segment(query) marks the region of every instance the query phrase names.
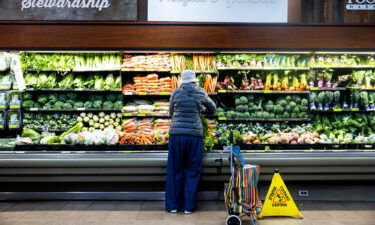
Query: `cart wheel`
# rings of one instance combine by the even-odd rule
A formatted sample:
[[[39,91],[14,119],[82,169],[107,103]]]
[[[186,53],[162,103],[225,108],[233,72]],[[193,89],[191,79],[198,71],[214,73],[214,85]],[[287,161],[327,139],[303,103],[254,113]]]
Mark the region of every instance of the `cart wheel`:
[[[238,216],[234,215],[232,215],[228,217],[226,221],[226,225],[240,225],[242,224],[241,220]]]

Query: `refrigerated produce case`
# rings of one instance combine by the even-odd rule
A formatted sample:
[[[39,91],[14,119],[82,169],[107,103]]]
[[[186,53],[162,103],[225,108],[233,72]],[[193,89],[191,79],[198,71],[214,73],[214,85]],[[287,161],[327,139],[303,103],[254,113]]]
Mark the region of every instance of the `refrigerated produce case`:
[[[262,179],[269,179],[274,168],[282,169],[285,180],[375,180],[375,166],[374,143],[369,130],[362,129],[360,125],[353,132],[359,131],[364,135],[345,136],[337,125],[349,129],[354,122],[342,125],[336,122],[359,117],[361,124],[370,123],[374,113],[370,103],[366,104],[366,96],[359,95],[359,103],[349,100],[358,98],[352,93],[365,92],[372,97],[373,87],[364,86],[357,80],[369,71],[374,75],[375,67],[373,60],[375,52],[371,42],[354,40],[346,26],[297,26],[231,24],[170,24],[120,23],[116,25],[103,24],[35,24],[22,24],[9,26],[26,26],[28,42],[23,44],[20,39],[7,48],[28,56],[28,65],[22,68],[27,88],[23,90],[22,129],[5,134],[14,138],[27,128],[40,132],[49,130],[57,135],[53,138],[46,137],[43,143],[22,139],[14,148],[1,151],[0,166],[0,181],[5,182],[129,182],[164,181],[167,150],[166,120],[170,119],[166,112],[155,112],[156,105],[166,107],[171,91],[177,86],[179,72],[185,68],[195,70],[201,79],[201,84],[220,107],[218,115],[205,115],[209,121],[208,127],[213,128],[207,141],[203,175],[203,180],[210,182],[228,180],[228,154],[222,150],[227,143],[228,130],[240,130],[237,140],[248,162],[260,164],[262,168]],[[153,123],[159,119],[163,125],[163,135],[157,139],[148,137],[131,138],[127,135],[121,143],[121,137],[102,141],[80,140],[81,136],[69,134],[68,143],[61,144],[62,139],[56,138],[72,127],[74,133],[82,130],[74,121],[83,122],[86,132],[107,127],[105,117],[114,113],[119,119],[118,130],[124,131],[124,122],[135,124],[136,128],[129,125],[130,133],[146,128],[145,136],[159,128]],[[95,107],[86,102],[90,99],[80,99],[84,107],[75,106],[72,102],[64,108],[41,105],[25,105],[25,93],[33,102],[41,95],[58,94],[68,94],[83,97],[113,95],[121,97],[121,108],[104,109],[103,105]],[[75,65],[67,59],[61,64],[48,63],[44,64],[32,63],[32,55],[67,55],[94,57],[93,63]],[[86,44],[82,40],[86,34],[97,34],[92,28],[115,30],[116,26],[128,28],[113,33],[113,43],[103,44],[95,35]],[[110,74],[121,77],[121,85],[114,87],[97,86],[85,78],[104,79]],[[160,28],[160,39],[135,39],[130,33],[139,28],[140,33],[155,32],[154,28]],[[295,106],[296,99],[300,102],[307,100],[308,104],[292,113],[284,114],[285,110],[275,106],[279,103]],[[99,68],[100,59],[95,60],[95,56],[100,57],[109,54],[120,60],[110,67]],[[172,85],[161,91],[152,90],[157,86],[146,86],[154,81],[156,73],[158,81],[165,78]],[[374,34],[374,26],[356,26],[358,36],[369,37]],[[195,34],[202,32],[195,42],[180,35],[188,30]],[[61,32],[59,26],[66,28],[66,35],[77,38],[59,42]],[[54,40],[49,38],[44,43],[36,37],[51,30]],[[62,114],[67,114],[61,121],[68,120],[72,123],[49,124],[48,121],[57,121]],[[279,84],[285,76],[289,76],[291,89]],[[89,123],[94,115],[105,120],[98,125]],[[328,94],[311,106],[311,100],[323,92]],[[255,103],[252,110],[241,108],[241,96],[244,104]],[[35,127],[36,116],[43,117],[44,126]],[[42,85],[32,79],[37,74],[46,80]],[[236,29],[240,31],[237,38],[227,39]],[[301,74],[315,78],[313,86],[307,78],[302,79]],[[311,35],[301,42],[304,31],[311,31]],[[171,56],[171,64],[164,63],[165,55]],[[150,68],[143,60],[149,56],[151,61]],[[329,137],[328,133],[336,128],[335,137]],[[152,101],[155,105],[147,106],[142,100]],[[277,109],[270,117],[271,104]],[[139,101],[131,107],[127,107],[130,101]],[[341,41],[336,41],[337,34],[343,34]],[[286,137],[281,137],[279,133],[293,133]],[[31,49],[44,50],[39,52],[25,51]],[[160,60],[152,60],[159,52]],[[7,139],[7,147],[15,143]],[[284,35],[284,39],[277,39],[276,35]],[[261,31],[271,36],[261,35],[264,39],[260,38]],[[268,130],[272,130],[273,136],[267,135]],[[333,98],[334,94],[340,93],[340,97]],[[88,123],[85,118],[90,112]],[[67,76],[72,76],[71,84]],[[270,77],[271,86],[266,80]],[[147,80],[138,79],[149,76]],[[65,129],[56,129],[63,125]],[[39,32],[31,31],[39,28]],[[98,50],[112,50],[105,52]]]

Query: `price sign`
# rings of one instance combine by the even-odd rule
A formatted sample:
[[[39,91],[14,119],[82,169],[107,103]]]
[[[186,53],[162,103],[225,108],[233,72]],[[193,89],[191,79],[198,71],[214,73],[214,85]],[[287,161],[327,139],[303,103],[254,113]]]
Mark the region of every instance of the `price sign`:
[[[269,150],[270,148],[270,146],[265,146],[265,150]]]
[[[145,92],[139,92],[138,95],[147,95],[147,93]]]
[[[131,92],[124,92],[124,95],[133,95],[133,93]]]
[[[81,88],[75,88],[76,91],[83,91],[85,89]]]
[[[334,112],[341,112],[342,110],[343,109],[336,108],[335,107]]]
[[[227,120],[227,118],[225,117],[219,117],[218,120]]]
[[[20,127],[17,125],[9,125],[9,128],[12,129],[18,129]]]
[[[38,108],[30,108],[30,111],[38,111]]]
[[[351,108],[351,111],[359,111],[359,108]]]
[[[133,114],[131,113],[124,113],[124,116],[130,117],[128,116],[133,116]]]
[[[272,90],[265,90],[264,92],[265,94],[269,94],[272,93]]]
[[[317,87],[310,87],[310,90],[319,90],[319,88]]]
[[[20,109],[20,106],[16,105],[12,105],[11,104],[10,109]]]
[[[158,94],[163,95],[168,95],[170,93],[166,92],[161,92]]]
[[[137,115],[137,116],[142,117],[146,116],[146,114],[144,113],[140,113],[138,114]]]
[[[227,90],[218,90],[218,93],[227,93]]]
[[[77,108],[77,111],[85,111],[85,108]]]

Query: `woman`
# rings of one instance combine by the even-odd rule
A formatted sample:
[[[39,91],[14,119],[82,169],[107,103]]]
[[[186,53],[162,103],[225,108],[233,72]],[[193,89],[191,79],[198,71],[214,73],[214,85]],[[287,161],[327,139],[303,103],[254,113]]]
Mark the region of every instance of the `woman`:
[[[199,183],[201,171],[201,163],[203,147],[203,130],[200,115],[206,108],[208,114],[213,114],[217,111],[214,103],[203,89],[198,86],[196,76],[192,70],[187,70],[182,73],[181,87],[174,90],[170,100],[170,115],[172,118],[172,123],[170,128],[169,149],[167,169],[166,192],[166,210],[175,214],[179,210],[183,210],[186,214],[190,214],[194,210],[196,195]]]

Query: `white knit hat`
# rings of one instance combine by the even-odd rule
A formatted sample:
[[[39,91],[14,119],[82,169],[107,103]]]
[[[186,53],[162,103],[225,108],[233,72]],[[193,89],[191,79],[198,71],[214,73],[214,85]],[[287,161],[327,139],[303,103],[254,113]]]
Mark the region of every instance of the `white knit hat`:
[[[190,70],[186,70],[184,71],[183,71],[181,75],[182,77],[181,82],[180,80],[180,84],[192,83],[193,82],[198,82],[198,78],[197,80],[196,75],[194,71]]]

